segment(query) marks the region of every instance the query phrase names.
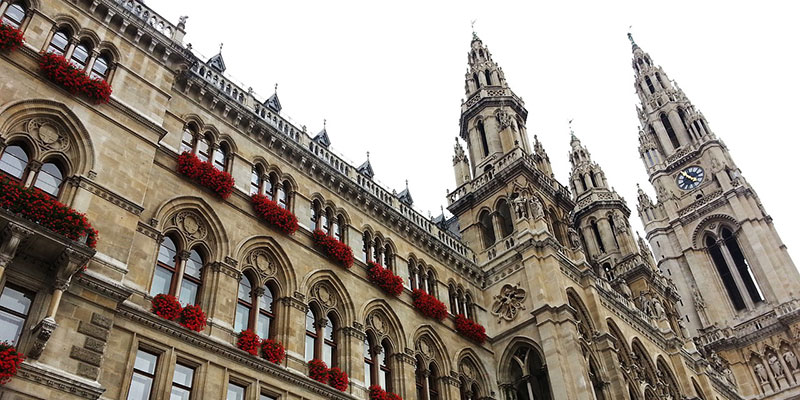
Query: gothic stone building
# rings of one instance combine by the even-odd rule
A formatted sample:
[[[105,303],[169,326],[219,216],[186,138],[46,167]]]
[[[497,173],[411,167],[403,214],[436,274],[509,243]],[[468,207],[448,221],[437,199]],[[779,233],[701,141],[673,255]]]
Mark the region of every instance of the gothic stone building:
[[[632,44],[639,108],[641,157],[658,196],[654,203],[642,190],[637,207],[649,244],[632,234],[629,209],[575,135],[571,140],[572,171],[567,186],[555,180],[545,148],[526,131],[527,110],[478,36],[471,40],[459,132],[453,160],[457,186],[448,194],[450,217],[427,218],[415,211],[408,190],[396,195],[375,183],[369,161],[356,168],[330,152],[328,132],[312,135],[283,117],[277,93],[264,99],[228,80],[222,56],[200,60],[183,42],[186,18],[175,25],[138,0],[1,0],[2,23],[19,27],[26,37],[22,49],[0,53],[0,170],[23,186],[33,186],[86,215],[100,235],[96,250],[15,214],[0,209],[0,338],[16,345],[27,357],[16,376],[0,388],[1,399],[365,399],[373,383],[410,400],[654,399],[785,399],[799,396],[800,278],[760,200],[702,114],[639,46]],[[61,54],[88,74],[108,81],[114,90],[109,103],[96,105],[48,80],[38,67],[46,52]],[[233,194],[225,200],[176,172],[178,155],[186,150],[235,178]],[[199,333],[152,314],[151,299],[163,292],[205,309],[209,324]],[[290,236],[263,222],[255,213],[249,196],[261,192],[298,216],[301,228]],[[238,332],[248,328],[284,344],[287,357],[277,365],[235,347]],[[357,259],[349,270],[331,262],[311,240],[315,227],[351,246]],[[349,374],[349,386],[343,392],[308,378],[308,360],[319,358]],[[387,295],[367,279],[367,261],[377,261],[405,279],[400,296]],[[448,304],[448,316],[440,321],[426,317],[412,306],[412,289],[421,289]],[[489,339],[480,345],[457,333],[454,320],[456,313],[485,326]]]

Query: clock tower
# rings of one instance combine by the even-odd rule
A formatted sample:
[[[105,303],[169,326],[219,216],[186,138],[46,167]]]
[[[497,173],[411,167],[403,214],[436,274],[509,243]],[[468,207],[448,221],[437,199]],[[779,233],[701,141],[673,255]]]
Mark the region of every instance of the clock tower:
[[[779,353],[782,343],[796,342],[797,329],[780,317],[787,310],[797,308],[797,298],[800,294],[800,276],[762,203],[735,163],[726,145],[714,134],[702,113],[697,110],[681,89],[628,35],[632,45],[636,92],[642,104],[636,108],[640,122],[639,139],[640,155],[656,194],[655,202],[639,188],[638,211],[660,270],[675,283],[682,300],[680,311],[686,325],[702,351],[719,353],[724,363],[731,368],[744,395],[779,393],[790,378],[775,376],[765,381],[754,378],[770,354]]]

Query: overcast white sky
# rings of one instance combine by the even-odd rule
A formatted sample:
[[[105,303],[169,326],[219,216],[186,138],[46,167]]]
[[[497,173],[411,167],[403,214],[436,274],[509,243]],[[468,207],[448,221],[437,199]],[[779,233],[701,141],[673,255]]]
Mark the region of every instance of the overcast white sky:
[[[711,129],[724,140],[746,179],[754,186],[796,262],[800,262],[797,208],[798,110],[800,106],[800,3],[719,1],[623,2],[399,1],[247,1],[147,0],[147,4],[175,23],[180,15],[188,15],[186,42],[208,57],[216,53],[222,41],[228,73],[266,98],[277,81],[284,113],[316,134],[326,119],[333,150],[358,166],[369,153],[378,180],[400,192],[407,178],[417,209],[438,215],[441,204],[446,206],[445,191],[456,186],[451,161],[458,124],[473,18],[477,32],[502,67],[513,91],[527,102],[529,134],[537,134],[550,156],[556,177],[565,184],[569,173],[567,120],[574,118],[574,130],[603,168],[611,184],[624,196],[633,212],[631,223],[643,232],[636,210],[636,182],[653,195],[637,150],[637,120],[630,44],[625,36],[630,25],[636,41],[676,81],[708,120]]]

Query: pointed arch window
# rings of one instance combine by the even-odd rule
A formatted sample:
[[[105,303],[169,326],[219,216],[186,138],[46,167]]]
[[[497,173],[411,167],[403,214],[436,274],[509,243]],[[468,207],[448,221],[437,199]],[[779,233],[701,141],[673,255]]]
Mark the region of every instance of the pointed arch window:
[[[84,43],[79,43],[73,50],[72,54],[70,58],[70,62],[77,68],[83,70],[86,68],[88,60],[92,50],[91,45]]]
[[[228,153],[229,153],[227,145],[228,144],[222,143],[214,149],[213,154],[213,164],[214,168],[220,171],[225,171],[227,163]]]
[[[678,114],[683,126],[687,133],[691,132],[689,125],[688,120],[684,111],[682,108],[678,108]]]
[[[611,235],[614,240],[614,243],[618,249],[620,247],[616,233],[616,227],[614,223],[614,219],[612,215],[610,213],[607,217],[609,224],[609,228]]]
[[[329,315],[325,325],[322,330],[323,335],[322,350],[322,360],[330,367],[336,366],[337,356],[337,342],[336,331],[337,326],[335,317],[331,314]]]
[[[269,284],[260,289],[254,289],[252,284],[253,280],[245,273],[239,283],[238,297],[234,327],[234,331],[240,331],[248,329],[253,331],[261,338],[270,338],[272,331],[272,324],[274,319],[273,304],[274,300],[273,289]]]
[[[680,145],[679,141],[673,128],[666,114],[662,113],[660,115],[660,120],[662,124],[673,147],[673,148],[677,149]]]
[[[736,238],[731,231],[727,227],[723,227],[721,231],[725,246],[731,257],[748,294],[753,303],[757,303],[764,300],[763,294],[747,261],[738,243]]]
[[[234,326],[234,331],[238,332],[248,329],[251,325],[252,296],[252,283],[250,278],[245,274],[243,274],[238,286],[238,295]]]
[[[8,6],[2,17],[2,23],[6,24],[18,29],[20,28],[25,17],[26,13],[26,9],[24,4],[20,2],[16,2]]]
[[[374,342],[371,336],[368,334],[364,342],[364,359],[365,381],[365,386],[368,387],[372,386],[374,381],[377,383],[376,374],[377,370],[375,365],[374,352]]]
[[[598,246],[598,250],[602,253],[606,253],[606,250],[604,245],[602,239],[598,226],[597,221],[593,220],[590,225],[593,233],[595,237],[596,242]]]
[[[379,354],[377,354],[378,364],[379,369],[378,372],[378,381],[382,388],[388,391],[392,391],[392,371],[389,360],[391,355],[391,348],[387,340],[385,338],[381,345]]]
[[[257,165],[252,168],[250,186],[250,196],[260,194],[260,190],[262,182],[262,175],[261,168]]]
[[[435,276],[433,270],[429,270],[425,281],[427,285],[426,286],[426,290],[428,294],[434,297],[438,297],[437,294],[436,287],[437,281]]]
[[[362,236],[362,240],[363,244],[362,249],[362,258],[364,262],[371,261],[371,254],[372,238],[369,232],[365,231]]]
[[[305,360],[309,361],[315,358],[317,354],[318,331],[317,326],[317,319],[315,311],[310,306],[306,315],[306,324],[305,347]]]
[[[335,315],[331,313],[325,318],[318,318],[316,310],[310,306],[306,316],[305,358],[307,362],[313,359],[320,359],[330,367],[337,366],[337,349],[338,345],[337,334],[337,323]]]
[[[725,259],[722,253],[720,243],[710,236],[706,237],[706,246],[723,284],[734,307],[737,311],[745,309],[746,306],[737,286],[735,280]]]
[[[589,174],[590,179],[592,186],[596,188],[598,186],[595,175],[593,171],[590,171]]]
[[[429,373],[427,378],[428,382],[428,391],[429,393],[428,400],[439,400],[439,386],[438,371],[435,364],[431,363],[429,369]]]
[[[489,152],[489,147],[483,121],[478,121],[477,125],[477,129],[479,134],[484,157],[488,156]]]
[[[65,30],[58,30],[53,36],[47,50],[48,53],[53,53],[63,55],[65,55],[69,44],[70,34]]]
[[[202,278],[204,259],[197,250],[193,249],[189,252],[189,256],[185,263],[180,290],[178,297],[179,301],[184,305],[193,304],[197,304],[199,300],[199,296],[202,285]]]
[[[510,207],[507,201],[503,199],[499,202],[497,211],[498,211],[499,224],[501,229],[501,233],[502,237],[506,237],[510,235],[514,230],[510,208]]]
[[[538,354],[531,347],[523,345],[516,350],[510,360],[510,365],[506,366],[511,381],[508,386],[507,398],[521,400],[551,400],[549,381],[547,375],[547,370]]]
[[[487,248],[491,247],[496,241],[491,216],[489,212],[485,210],[480,214],[479,221],[484,247]]]
[[[487,86],[491,86],[493,84],[492,81],[492,76],[491,71],[487,69],[484,73],[485,75],[486,84]]]
[[[59,166],[52,162],[45,162],[41,167],[39,171],[36,175],[36,180],[34,184],[35,187],[40,189],[44,192],[54,197],[58,197],[63,181],[63,174]]]
[[[188,125],[184,129],[181,142],[180,153],[188,152],[192,153],[194,151],[196,132],[192,126]]]
[[[0,171],[13,178],[16,180],[22,180],[24,174],[28,164],[29,160],[28,154],[23,147],[16,145],[9,145],[1,152],[0,161]]]
[[[649,76],[646,76],[645,78],[646,84],[651,94],[655,93],[655,89],[653,84]]]
[[[276,201],[281,208],[288,209],[289,207],[289,198],[288,194],[290,191],[291,185],[288,181],[284,181],[281,185],[277,187],[276,194]]]
[[[480,84],[479,78],[477,73],[474,73],[473,76],[473,81],[474,79],[476,89],[479,89],[481,86],[481,82]]]
[[[160,244],[157,258],[157,262],[151,286],[150,295],[154,296],[158,294],[169,294],[173,293],[172,286],[173,278],[178,268],[177,248],[174,242],[170,237],[166,236]]]
[[[584,175],[581,174],[580,177],[580,181],[582,185],[583,190],[585,191],[588,189],[586,180]]]
[[[551,208],[547,213],[552,231],[557,241],[562,245],[564,245],[564,239],[562,229],[562,225],[560,220],[555,211]]]

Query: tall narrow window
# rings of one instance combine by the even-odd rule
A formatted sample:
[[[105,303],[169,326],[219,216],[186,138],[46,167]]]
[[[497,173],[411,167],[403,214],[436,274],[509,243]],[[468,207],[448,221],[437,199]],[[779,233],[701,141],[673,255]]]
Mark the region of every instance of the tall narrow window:
[[[194,373],[195,369],[194,368],[180,363],[176,363],[171,387],[170,400],[190,400],[192,394]]]
[[[581,174],[580,177],[580,181],[582,185],[583,190],[585,191],[588,189],[587,184],[585,177],[585,175]]]
[[[660,73],[656,72],[655,75],[657,80],[661,86],[662,88],[667,89],[668,87],[668,86],[664,81],[661,76]]]
[[[593,187],[598,187],[597,181],[596,180],[595,175],[593,171],[590,171],[589,174],[590,180]]]
[[[226,400],[245,400],[246,391],[246,387],[232,382],[229,382],[227,390]]]
[[[373,383],[373,377],[376,371],[375,366],[375,362],[373,356],[373,351],[374,347],[372,339],[369,334],[364,342],[364,359],[365,381],[365,386],[370,387]]]
[[[335,319],[330,314],[323,329],[322,359],[330,368],[337,365],[337,347],[336,328],[337,328]]]
[[[690,131],[689,124],[687,121],[687,118],[683,109],[682,108],[678,108],[678,114],[684,128],[687,133],[691,132]]]
[[[425,377],[423,365],[418,359],[415,372],[415,383],[417,398],[419,400],[425,400]]]
[[[484,247],[487,248],[493,245],[496,240],[493,227],[491,216],[488,211],[482,211],[484,212],[480,215],[479,222],[481,229]]]
[[[57,31],[54,35],[48,47],[47,52],[56,54],[65,55],[67,48],[69,44],[69,34],[65,31]]]
[[[60,191],[61,185],[63,181],[63,174],[57,165],[51,162],[47,162],[42,165],[35,181],[34,186],[51,195],[52,196],[57,197]]]
[[[227,147],[221,144],[213,151],[213,167],[220,171],[225,171],[227,160]]]
[[[273,174],[270,174],[264,182],[264,195],[269,199],[274,201],[275,198],[274,195],[275,178]]]
[[[195,140],[195,133],[191,129],[187,127],[183,132],[181,144],[180,153],[189,152],[193,152],[194,148]]]
[[[720,244],[710,236],[706,238],[706,245],[713,262],[719,274],[724,286],[733,305],[737,311],[747,308],[737,286],[734,278],[726,262],[721,250]]]
[[[152,296],[159,294],[171,294],[173,278],[176,271],[177,255],[177,250],[174,241],[169,237],[164,237],[159,249],[156,266],[151,287],[150,294]]]
[[[261,182],[261,173],[258,166],[254,166],[251,171],[250,192],[250,196],[254,195],[259,194],[260,190]]]
[[[275,318],[274,309],[274,293],[269,284],[264,287],[264,292],[259,297],[259,302],[258,300],[259,310],[257,328],[257,334],[262,338],[270,338],[272,335],[272,326]]]
[[[327,234],[330,232],[330,218],[329,216],[331,211],[330,208],[327,208],[321,213],[320,218],[321,218],[320,225],[320,229]]]
[[[724,227],[721,232],[725,245],[733,260],[742,281],[753,303],[757,303],[764,300],[763,294],[747,261],[735,237],[731,231]]]
[[[437,298],[436,287],[437,282],[433,271],[429,270],[427,275],[426,284],[427,282],[427,287],[426,289],[428,294]]]
[[[306,317],[306,325],[305,348],[305,360],[310,361],[316,357],[316,345],[318,337],[317,329],[316,316],[313,310],[309,307]]]
[[[619,248],[619,243],[616,234],[616,227],[614,223],[614,219],[613,219],[612,215],[608,215],[609,229],[614,240],[616,247]]]
[[[479,89],[481,86],[481,82],[480,84],[479,78],[477,74],[478,73],[474,73],[473,76],[473,81],[474,79],[476,89]]]
[[[371,260],[371,250],[370,248],[372,239],[371,238],[371,234],[370,236],[369,232],[365,232],[362,236],[362,240],[363,244],[362,249],[362,259],[365,263],[366,262]]]
[[[514,230],[510,208],[508,202],[504,200],[501,200],[498,205],[498,210],[499,224],[501,229],[501,233],[502,237],[506,237],[510,235]]]
[[[234,329],[237,332],[245,330],[249,328],[251,324],[252,294],[252,284],[249,277],[247,275],[243,275],[239,283]]]
[[[649,76],[646,76],[645,79],[647,86],[651,94],[655,92],[655,89],[653,84]]]
[[[31,305],[35,296],[35,293],[24,288],[9,283],[5,286],[0,294],[0,342],[7,342],[13,345],[17,344],[23,329],[29,313]]]
[[[104,55],[101,55],[96,58],[91,70],[91,78],[106,80],[109,67],[108,57]]]
[[[662,113],[660,117],[661,122],[665,129],[669,139],[673,147],[673,148],[677,149],[680,145],[680,144],[673,128],[666,114]]]
[[[473,310],[474,307],[472,298],[468,292],[465,296],[465,316],[470,320],[475,320]]]
[[[8,6],[2,18],[2,23],[6,24],[18,29],[20,28],[25,16],[25,6],[21,3],[15,3]]]
[[[151,399],[151,394],[153,386],[158,359],[158,355],[139,349],[136,355],[130,387],[127,398],[129,400],[147,400]]]
[[[489,155],[489,148],[483,121],[478,121],[477,126],[478,131],[480,138],[484,157]]]
[[[291,187],[290,183],[288,181],[284,181],[281,186],[277,187],[277,202],[280,207],[285,209],[289,209],[289,204],[288,193]]]
[[[345,224],[344,219],[340,214],[336,219],[334,227],[333,232],[334,237],[338,240],[344,242],[343,232]]]
[[[605,247],[603,243],[601,235],[596,221],[592,221],[591,224],[591,228],[595,237],[597,245],[598,245],[598,249],[601,253],[605,253],[606,251]]]
[[[485,74],[486,84],[488,86],[492,85],[491,71],[487,70],[485,70]]]
[[[21,180],[28,164],[29,158],[26,152],[22,147],[15,145],[10,145],[2,152],[2,156],[0,156],[0,171],[18,180]]]
[[[393,264],[394,255],[393,250],[390,244],[386,243],[384,250],[384,262],[383,266],[389,270],[393,270]]]
[[[201,137],[197,141],[196,155],[200,161],[204,162],[209,160],[209,139]]]
[[[428,378],[429,400],[439,400],[439,390],[438,386],[439,382],[438,376],[438,372],[434,364],[430,364]]]
[[[391,391],[391,376],[392,372],[388,361],[391,355],[390,348],[388,343],[385,339],[380,348],[380,352],[377,356],[379,367],[378,376],[378,381],[381,387],[388,391]]]
[[[82,43],[75,46],[72,55],[70,59],[71,63],[77,68],[82,70],[86,68],[87,62],[91,51],[91,47],[86,44]]]
[[[202,279],[203,259],[198,251],[193,249],[190,253],[189,257],[186,261],[183,277],[181,284],[180,292],[178,297],[180,302],[184,305],[191,304],[197,304],[198,300],[198,296],[202,283]]]

